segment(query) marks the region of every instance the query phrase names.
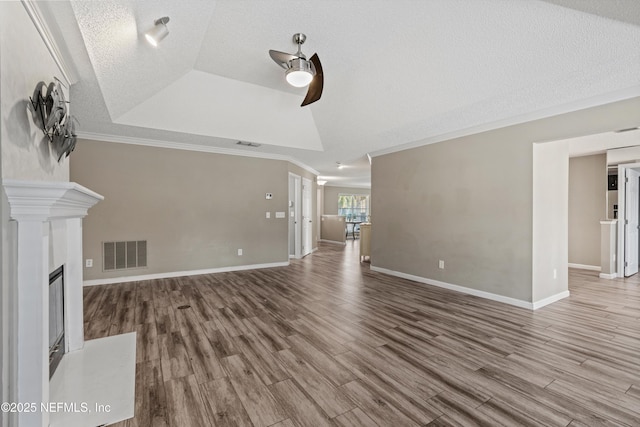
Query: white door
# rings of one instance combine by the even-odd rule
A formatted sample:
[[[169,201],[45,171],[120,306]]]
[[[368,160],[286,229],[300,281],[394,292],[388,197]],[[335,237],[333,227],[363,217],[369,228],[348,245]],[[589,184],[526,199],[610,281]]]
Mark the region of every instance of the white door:
[[[638,273],[638,246],[639,242],[638,237],[639,214],[640,178],[640,173],[631,169],[626,169],[625,196],[625,262],[624,273],[625,277]]]
[[[289,228],[289,256],[292,258],[299,258],[301,251],[301,208],[300,204],[301,184],[301,176],[289,173],[289,204],[288,208]]]
[[[295,231],[295,227],[296,223],[295,218],[295,209],[294,205],[295,201],[295,175],[289,173],[288,196],[288,228],[289,240],[288,244],[289,250],[289,257],[295,257],[295,240],[296,236]]]
[[[305,256],[311,253],[312,249],[312,184],[311,180],[302,177],[302,256]]]

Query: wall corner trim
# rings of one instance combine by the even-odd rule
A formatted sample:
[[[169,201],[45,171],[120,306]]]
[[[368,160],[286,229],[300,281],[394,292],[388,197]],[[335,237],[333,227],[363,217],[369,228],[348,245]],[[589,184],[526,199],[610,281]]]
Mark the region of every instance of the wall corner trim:
[[[535,310],[539,309],[545,306],[570,296],[570,292],[567,290],[551,296],[535,302],[532,305],[532,309]]]
[[[91,286],[122,283],[149,280],[180,277],[218,273],[269,268],[289,266],[289,261],[285,262],[280,262],[260,264],[232,266],[197,270],[170,272],[153,274],[129,276],[104,279],[85,280],[82,284],[86,287]]]
[[[613,279],[617,278],[617,273],[613,272],[615,273],[605,274],[607,273],[600,273],[599,276],[600,278],[605,279]]]
[[[434,286],[458,292],[483,298],[527,309],[534,310],[534,304],[526,301],[487,292],[431,279],[400,272],[371,265],[370,270],[402,278],[425,284]]]
[[[596,271],[601,271],[601,267],[600,266],[588,265],[572,263],[568,263],[568,267],[571,268],[587,270]]]

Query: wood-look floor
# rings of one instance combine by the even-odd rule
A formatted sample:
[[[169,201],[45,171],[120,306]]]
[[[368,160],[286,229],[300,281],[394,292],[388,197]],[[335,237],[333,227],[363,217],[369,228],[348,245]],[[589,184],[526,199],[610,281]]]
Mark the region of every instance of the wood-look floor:
[[[535,312],[372,272],[367,264],[358,262],[357,242],[348,242],[347,247],[324,245],[316,253],[288,267],[91,287],[84,290],[86,339],[137,331],[136,416],[117,425],[130,427],[245,426],[476,426],[640,426],[640,280],[600,280],[595,272],[570,270],[570,297]]]

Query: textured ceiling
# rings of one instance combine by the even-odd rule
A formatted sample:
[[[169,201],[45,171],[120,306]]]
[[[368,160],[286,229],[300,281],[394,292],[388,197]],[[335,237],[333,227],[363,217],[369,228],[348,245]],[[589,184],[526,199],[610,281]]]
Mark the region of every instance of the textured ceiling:
[[[81,80],[72,87],[72,98],[84,132],[218,147],[232,149],[238,139],[264,144],[254,152],[292,156],[330,177],[331,185],[368,185],[369,169],[365,154],[384,151],[500,123],[512,123],[545,115],[549,111],[566,111],[592,105],[595,99],[606,101],[637,94],[640,84],[640,2],[633,0],[548,0],[544,1],[462,0],[367,0],[302,1],[298,0],[119,1],[49,2],[44,8],[72,57]],[[325,72],[325,89],[321,100],[307,107],[298,107],[306,91],[286,85],[283,70],[270,60],[267,50],[296,51],[290,36],[298,31],[308,34],[303,50],[308,55],[318,52]],[[159,16],[170,16],[170,35],[154,50],[141,37]],[[347,166],[338,171],[337,160]]]

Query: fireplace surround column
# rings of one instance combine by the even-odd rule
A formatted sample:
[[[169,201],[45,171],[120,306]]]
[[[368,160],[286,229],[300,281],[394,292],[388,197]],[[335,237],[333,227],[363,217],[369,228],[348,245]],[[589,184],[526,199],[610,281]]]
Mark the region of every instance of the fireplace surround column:
[[[48,346],[48,273],[48,259],[45,255],[48,251],[48,238],[44,236],[44,230],[43,221],[35,220],[26,220],[18,222],[18,258],[17,263],[18,285],[17,292],[18,308],[17,317],[18,385],[17,402],[21,403],[30,402],[48,402],[48,354],[42,354],[42,349]],[[23,418],[27,425],[36,425],[41,414],[35,413],[18,414],[19,419]],[[21,419],[20,425],[24,424]]]
[[[17,365],[12,368],[17,372],[15,388],[11,394],[17,403],[49,403],[48,323],[49,319],[48,306],[49,238],[47,224],[53,220],[64,220],[66,225],[65,298],[67,351],[79,350],[84,346],[82,292],[82,218],[86,216],[88,209],[101,200],[102,196],[75,183],[5,180],[3,184],[10,208],[10,219],[16,221],[17,265],[10,275],[14,293],[17,297],[17,326],[13,331],[17,336]],[[15,426],[48,426],[49,418],[48,413],[40,411],[38,406],[38,411],[31,413],[18,413]]]
[[[83,295],[82,236],[82,218],[72,218],[67,220],[67,262],[65,270],[65,293],[64,298],[66,302],[65,329],[65,335],[67,352],[83,349],[84,343]]]

